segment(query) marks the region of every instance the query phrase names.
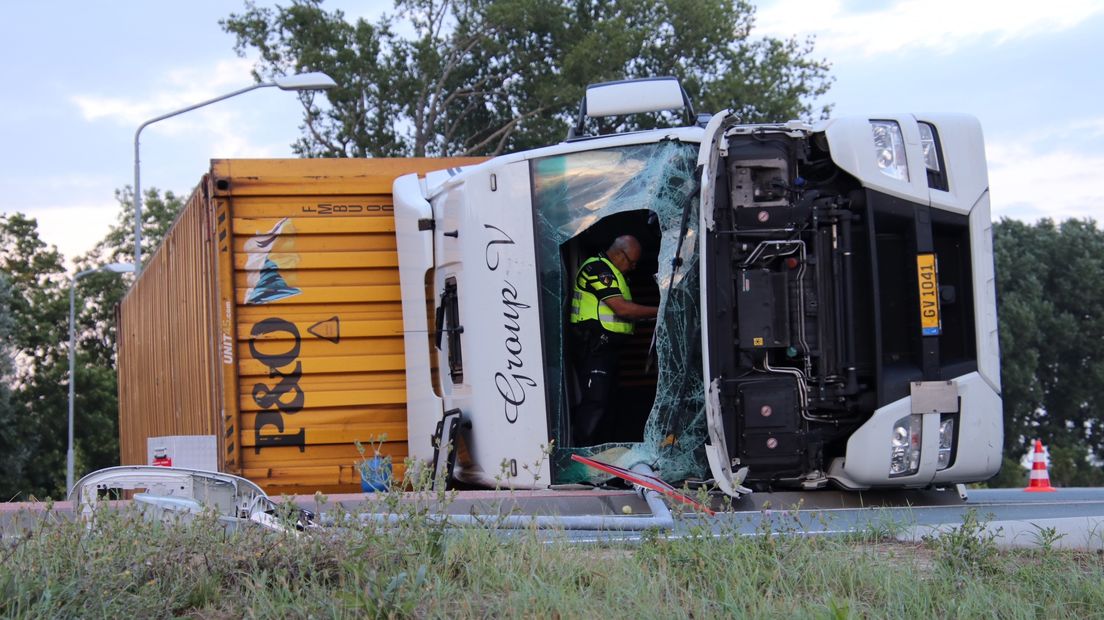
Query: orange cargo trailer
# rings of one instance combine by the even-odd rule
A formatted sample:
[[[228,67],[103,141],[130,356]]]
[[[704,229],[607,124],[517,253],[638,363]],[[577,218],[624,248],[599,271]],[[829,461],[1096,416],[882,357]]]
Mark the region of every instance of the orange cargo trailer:
[[[148,464],[149,437],[210,436],[219,470],[245,476],[272,493],[344,492],[359,489],[356,442],[385,440],[381,451],[392,456],[399,476],[407,452],[403,331],[391,189],[395,177],[478,163],[481,159],[351,159],[216,160],[117,311],[121,463]]]

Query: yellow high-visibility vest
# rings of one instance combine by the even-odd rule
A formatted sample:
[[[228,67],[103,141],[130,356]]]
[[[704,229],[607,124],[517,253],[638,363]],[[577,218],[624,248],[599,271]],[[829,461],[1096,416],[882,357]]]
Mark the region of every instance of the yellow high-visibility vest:
[[[593,262],[600,261],[606,264],[612,271],[616,279],[616,284],[623,298],[628,301],[632,300],[631,293],[621,271],[610,261],[603,257],[592,257],[582,264],[577,273],[574,289],[570,322],[574,324],[589,320],[598,320],[604,329],[613,333],[630,334],[634,333],[634,323],[616,315],[613,310],[593,293],[586,289],[588,285],[599,290],[606,287],[597,277],[589,276],[584,272],[584,267]]]

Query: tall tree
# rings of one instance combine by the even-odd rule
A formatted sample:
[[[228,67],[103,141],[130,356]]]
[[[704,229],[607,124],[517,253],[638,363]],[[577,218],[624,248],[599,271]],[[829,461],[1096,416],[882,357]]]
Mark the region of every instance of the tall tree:
[[[325,71],[340,84],[326,93],[326,106],[304,94],[304,135],[293,147],[306,156],[489,155],[548,144],[562,139],[587,83],[670,74],[680,78],[691,99],[710,111],[732,106],[748,121],[780,120],[826,114],[827,108],[814,111],[810,101],[828,90],[828,63],[812,58],[811,41],[752,37],[755,9],[745,0],[397,0],[398,15],[414,30],[409,39],[396,35],[394,17],[384,16],[376,25],[359,18],[350,24],[341,11],[326,12],[320,0],[293,0],[289,6],[259,7],[247,1],[245,11],[222,20],[223,28],[236,36],[236,49],[241,55],[255,49],[261,57],[254,71],[258,80],[301,71]],[[670,117],[646,116],[600,126],[599,130],[648,128],[673,123]]]
[[[41,366],[55,363],[57,336],[65,329],[67,308],[63,287],[65,275],[61,254],[53,247],[48,248],[38,235],[37,221],[22,214],[16,213],[9,215],[0,215],[0,270],[7,275],[11,289],[11,306],[13,325],[11,343],[19,359],[19,379],[34,374]]]
[[[62,496],[65,489],[68,405],[68,299],[70,280],[59,252],[41,241],[35,220],[18,213],[0,217],[0,442],[0,499]],[[77,324],[76,407],[76,473],[118,464],[117,394],[115,368],[115,331],[114,307],[126,292],[131,279],[99,272],[80,279],[76,293]],[[118,222],[91,252],[75,261],[77,272],[112,262],[133,261],[132,201],[129,188],[116,193],[120,206]],[[183,204],[178,196],[147,189],[143,239],[151,252],[163,237]]]
[[[1002,384],[1005,413],[1005,453],[1011,456],[1024,454],[1033,438],[1040,438],[1061,461],[1059,476],[1085,481],[1093,478],[1078,469],[1094,469],[1088,458],[1104,461],[1104,354],[1100,349],[1104,339],[1104,234],[1092,220],[1068,220],[1058,224],[1046,218],[1035,225],[1003,218],[994,228],[994,238],[1002,362]]]
[[[118,464],[119,459],[118,406],[115,308],[129,290],[134,276],[101,272],[88,275],[79,281],[75,295],[77,300],[76,327],[77,331],[76,426],[79,432],[75,438],[78,474]],[[91,251],[75,260],[77,272],[111,263],[128,263],[133,261],[133,195],[130,187],[115,191],[119,209],[115,223]],[[152,257],[184,204],[182,198],[172,192],[151,188],[143,192],[143,255]]]
[[[349,24],[340,10],[329,13],[320,9],[320,0],[297,0],[287,7],[266,8],[247,1],[245,13],[220,21],[223,28],[237,36],[236,48],[241,55],[251,47],[259,52],[260,60],[253,73],[258,81],[305,71],[322,71],[334,78],[338,86],[327,92],[328,107],[316,106],[313,93],[299,94],[304,110],[303,136],[293,146],[295,152],[308,157],[356,157],[401,155],[410,149],[391,123],[401,110],[400,93],[393,85],[398,59],[389,56],[395,37],[386,18],[374,26],[361,18]]]
[[[8,305],[10,326],[4,342],[17,363],[11,379],[12,392],[9,413],[13,425],[3,431],[9,443],[18,447],[8,455],[10,468],[0,478],[0,495],[5,499],[20,496],[59,496],[64,487],[66,399],[64,385],[66,366],[67,301],[65,289],[65,274],[60,253],[40,240],[36,220],[19,213],[0,216],[0,271],[10,285]]]
[[[8,277],[5,273],[0,272],[0,470],[10,477],[10,472],[20,472],[27,456],[19,436],[15,432],[20,423],[18,410],[12,398],[12,387],[14,383],[14,355],[11,342],[14,320],[12,313],[12,292]],[[0,501],[6,500],[14,490],[0,482]]]

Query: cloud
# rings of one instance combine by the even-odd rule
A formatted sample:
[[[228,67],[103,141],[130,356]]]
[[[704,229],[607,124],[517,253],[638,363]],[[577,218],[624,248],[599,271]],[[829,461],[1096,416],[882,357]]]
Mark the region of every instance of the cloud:
[[[11,178],[20,184],[7,184],[0,175],[0,186],[38,189],[5,193],[2,209],[23,211],[39,220],[42,240],[57,246],[67,258],[87,252],[107,232],[119,209],[113,198],[113,189],[131,183],[133,131],[142,123],[163,114],[230,93],[255,83],[251,74],[253,59],[231,59],[198,62],[192,66],[158,69],[157,78],[148,82],[129,80],[102,87],[99,92],[80,91],[65,100],[72,106],[70,116],[77,125],[71,130],[77,139],[73,147],[86,156],[72,158],[67,174],[48,179],[37,176],[33,185],[23,179]],[[289,144],[295,139],[302,112],[293,93],[254,93],[190,111],[164,123],[155,123],[142,133],[142,188],[158,187],[186,195],[207,169],[210,158],[271,157],[291,157]],[[78,140],[93,129],[105,139],[92,143]],[[105,171],[98,176],[84,171],[90,168]]]
[[[1069,127],[1071,132],[1086,138],[1104,138],[1104,115],[1102,117],[1078,120],[1070,124]]]
[[[251,71],[254,62],[248,59],[220,60],[211,68],[183,68],[169,71],[162,82],[156,85],[156,93],[127,97],[80,94],[70,97],[86,121],[111,120],[121,125],[137,127],[141,123],[161,114],[221,95],[235,88],[240,88],[253,82]]]
[[[5,188],[0,207],[5,212],[27,212],[31,209],[50,208],[60,205],[96,202],[105,197],[110,200],[113,195],[113,183],[116,179],[113,175],[78,172],[70,173],[52,173],[44,170],[42,174],[34,174],[23,176],[12,173],[0,176],[0,186]]]
[[[90,122],[106,121],[131,129],[160,115],[224,95],[254,83],[251,71],[255,63],[251,58],[216,61],[212,66],[179,68],[166,72],[162,81],[153,87],[153,92],[127,96],[106,96],[95,94],[77,94],[70,98],[84,120]],[[256,127],[257,116],[243,112],[242,103],[236,102],[202,107],[173,118],[172,122],[152,124],[143,136],[153,132],[168,136],[193,138],[202,136],[211,153],[221,157],[270,157],[288,153],[287,139],[270,143],[255,143],[246,136],[265,134],[262,128]],[[269,108],[274,102],[261,100],[252,105]]]
[[[997,46],[1034,36],[1051,35],[1073,28],[1091,18],[1104,13],[1104,4],[1096,0],[1066,0],[1060,6],[1024,0],[902,0],[869,10],[852,10],[844,0],[777,0],[757,10],[757,34],[781,37],[816,35],[816,52],[833,59],[848,56],[872,56],[909,50],[927,50],[948,55],[962,47],[983,42]]]
[[[70,264],[74,258],[91,250],[99,240],[106,236],[110,228],[115,222],[119,207],[115,201],[62,205],[56,205],[19,209],[27,216],[37,220],[40,238],[49,245],[55,245]],[[80,222],[79,226],[75,226],[73,222]]]
[[[1042,144],[1025,140],[1011,141],[989,141],[986,148],[989,167],[992,211],[994,218],[1004,216],[1030,221],[1045,217],[1059,221],[1071,218],[1091,218],[1099,220],[1104,204],[1104,187],[1094,181],[1104,166],[1104,154],[1088,149],[1081,150],[1054,140]]]

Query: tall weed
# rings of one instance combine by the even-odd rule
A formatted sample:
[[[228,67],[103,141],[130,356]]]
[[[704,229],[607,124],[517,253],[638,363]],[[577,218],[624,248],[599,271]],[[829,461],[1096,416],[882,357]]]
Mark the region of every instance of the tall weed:
[[[377,510],[392,509],[404,517],[391,525],[340,517],[327,527],[297,534],[223,527],[213,514],[180,523],[151,522],[130,511],[100,513],[95,530],[47,517],[0,541],[0,617],[430,617],[814,617],[818,618],[1003,616],[1086,617],[1104,608],[1104,560],[1055,548],[1024,552],[1000,550],[975,513],[948,535],[919,546],[868,538],[835,539],[807,535],[797,514],[779,509],[760,516],[764,529],[750,537],[700,519],[681,539],[647,531],[633,544],[578,544],[563,534],[522,530],[505,535],[501,530],[446,525],[431,516],[426,504],[448,500],[431,493],[418,501],[383,494],[377,497]]]

